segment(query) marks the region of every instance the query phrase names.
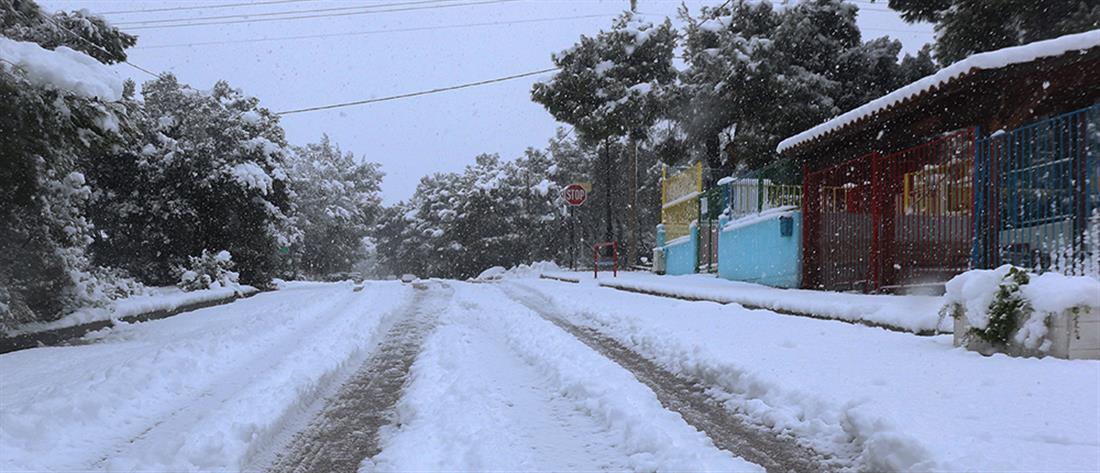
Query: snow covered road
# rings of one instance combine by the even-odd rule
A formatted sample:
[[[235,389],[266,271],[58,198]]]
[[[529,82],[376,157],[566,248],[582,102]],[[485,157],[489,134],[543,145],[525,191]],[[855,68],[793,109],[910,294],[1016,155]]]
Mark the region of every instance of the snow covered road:
[[[727,305],[683,301],[548,281],[526,280],[480,283],[432,280],[406,284],[390,282],[366,283],[361,291],[350,283],[292,283],[278,291],[153,322],[123,326],[94,335],[87,345],[26,350],[0,356],[0,471],[486,471],[709,471],[1096,470],[1100,459],[1100,363],[984,357],[952,348],[946,337],[920,337],[830,321],[789,317]]]
[[[100,334],[97,344],[24,350],[0,356],[0,471],[236,471],[248,468],[305,409],[343,379],[347,367],[357,367],[376,341],[376,335],[392,313],[408,300],[412,290],[399,284],[371,284],[357,293],[350,284],[293,285],[286,289],[153,322],[131,325]]]

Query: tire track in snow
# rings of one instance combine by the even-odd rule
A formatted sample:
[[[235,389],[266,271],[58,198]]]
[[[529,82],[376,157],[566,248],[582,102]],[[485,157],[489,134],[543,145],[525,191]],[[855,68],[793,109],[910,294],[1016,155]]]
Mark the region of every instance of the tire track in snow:
[[[535,291],[506,283],[502,288],[506,294],[595,350],[634,374],[637,379],[653,390],[664,407],[680,414],[686,422],[706,434],[718,447],[764,467],[769,472],[817,472],[841,470],[834,459],[830,461],[817,452],[797,444],[793,439],[780,437],[763,427],[755,425],[723,407],[720,402],[706,393],[706,386],[670,372],[615,340],[593,329],[574,325],[551,311],[552,304]]]
[[[362,460],[380,453],[378,434],[380,429],[390,424],[396,404],[401,397],[410,368],[420,351],[423,341],[435,324],[435,314],[444,308],[453,291],[444,283],[414,283],[417,293],[409,304],[405,316],[391,327],[378,347],[358,371],[338,390],[308,427],[293,438],[285,453],[278,456],[269,471],[273,473],[313,473],[356,472]]]
[[[91,464],[90,469],[113,468],[110,464],[112,458],[123,456],[127,452],[146,452],[163,447],[156,442],[165,438],[185,436],[188,428],[203,420],[203,416],[228,402],[239,392],[244,390],[283,359],[278,356],[272,356],[272,351],[267,350],[254,354],[241,364],[219,373],[213,377],[194,396],[181,398],[171,410],[163,413],[152,423],[125,441],[98,455],[98,459]],[[312,335],[322,330],[333,320],[345,313],[357,297],[354,292],[340,293],[338,299],[333,300],[316,316],[297,322],[294,330],[287,330],[274,336],[265,344],[265,348],[277,349],[288,344],[293,340],[307,339]]]

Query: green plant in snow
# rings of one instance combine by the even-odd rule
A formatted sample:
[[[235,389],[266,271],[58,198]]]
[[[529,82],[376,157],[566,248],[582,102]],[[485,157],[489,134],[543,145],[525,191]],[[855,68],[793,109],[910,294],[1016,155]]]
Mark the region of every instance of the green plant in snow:
[[[988,309],[988,321],[984,329],[971,328],[969,332],[987,342],[1005,345],[1018,327],[1020,322],[1028,317],[1031,311],[1030,304],[1021,292],[1021,287],[1029,283],[1029,275],[1023,270],[1013,267],[1004,277],[999,286],[996,294]]]

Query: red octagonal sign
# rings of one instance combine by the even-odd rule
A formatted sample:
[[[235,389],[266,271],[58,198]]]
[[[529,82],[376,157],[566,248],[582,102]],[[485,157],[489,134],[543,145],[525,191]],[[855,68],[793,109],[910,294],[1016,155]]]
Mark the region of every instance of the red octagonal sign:
[[[587,198],[587,192],[584,186],[580,184],[571,184],[562,189],[562,197],[570,206],[578,206],[583,204]]]

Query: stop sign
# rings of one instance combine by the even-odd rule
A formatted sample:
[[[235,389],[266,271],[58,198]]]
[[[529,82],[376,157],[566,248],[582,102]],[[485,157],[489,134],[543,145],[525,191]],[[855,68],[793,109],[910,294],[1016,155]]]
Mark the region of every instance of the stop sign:
[[[584,186],[580,184],[571,184],[562,189],[562,197],[570,206],[578,206],[583,204],[587,198],[587,192]]]

